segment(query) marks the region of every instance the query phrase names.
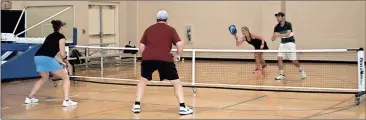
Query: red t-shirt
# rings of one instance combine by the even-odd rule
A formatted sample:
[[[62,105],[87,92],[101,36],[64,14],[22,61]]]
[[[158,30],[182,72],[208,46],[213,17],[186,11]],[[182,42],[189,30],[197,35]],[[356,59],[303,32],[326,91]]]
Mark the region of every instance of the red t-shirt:
[[[145,45],[146,46],[142,54],[142,59],[145,60],[158,60],[162,61],[173,62],[173,58],[170,53],[172,48],[172,44],[176,45],[176,43],[180,41],[180,39],[175,29],[172,27],[164,23],[157,23],[153,25],[152,25],[148,28],[145,31],[141,39],[141,43]]]

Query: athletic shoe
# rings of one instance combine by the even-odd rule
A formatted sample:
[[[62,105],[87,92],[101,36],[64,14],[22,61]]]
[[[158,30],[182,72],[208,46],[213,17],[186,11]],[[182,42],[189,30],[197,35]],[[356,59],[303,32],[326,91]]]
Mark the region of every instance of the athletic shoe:
[[[285,75],[281,74],[274,79],[276,80],[281,80],[285,79]]]
[[[179,109],[179,114],[182,115],[186,115],[193,114],[193,110],[186,106],[182,107],[181,105]]]
[[[137,104],[133,105],[132,112],[135,113],[140,113],[140,105],[135,105]]]
[[[304,70],[305,69],[303,69],[299,71],[301,75],[301,79],[303,80],[306,79],[307,76]]]
[[[25,100],[25,104],[36,103],[40,102],[39,101],[39,100],[33,97],[32,98],[26,97]]]
[[[64,113],[65,112],[69,112],[74,110],[78,107],[76,106],[71,106],[67,107],[62,107]]]
[[[64,106],[62,107],[75,106],[79,103],[73,101],[70,99],[68,100],[64,100],[62,105]]]
[[[260,75],[262,72],[262,70],[256,69],[257,70],[253,71],[253,74],[256,75]]]

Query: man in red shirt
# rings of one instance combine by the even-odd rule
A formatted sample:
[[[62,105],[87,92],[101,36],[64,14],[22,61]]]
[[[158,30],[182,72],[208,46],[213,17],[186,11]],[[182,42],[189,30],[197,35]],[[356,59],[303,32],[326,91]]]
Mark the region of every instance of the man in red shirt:
[[[172,27],[166,24],[168,17],[166,10],[162,10],[157,13],[157,23],[153,25],[146,29],[141,39],[140,45],[139,49],[142,54],[141,73],[141,79],[137,85],[137,94],[136,101],[133,107],[132,111],[135,113],[140,113],[140,102],[144,92],[144,89],[148,81],[152,80],[152,75],[155,70],[158,70],[160,78],[160,80],[169,80],[174,86],[175,92],[180,104],[179,113],[181,115],[193,114],[193,110],[187,107],[184,102],[183,88],[179,78],[177,70],[172,56],[170,53],[172,48],[172,44],[177,46],[178,50],[177,51],[177,57],[174,59],[179,61],[183,51],[183,41],[181,41],[175,29]]]

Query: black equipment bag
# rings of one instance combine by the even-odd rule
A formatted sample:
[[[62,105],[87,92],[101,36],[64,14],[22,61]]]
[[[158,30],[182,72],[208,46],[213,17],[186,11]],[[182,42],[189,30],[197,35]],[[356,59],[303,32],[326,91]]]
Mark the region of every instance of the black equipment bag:
[[[123,52],[126,53],[135,54],[139,51],[137,50],[124,50]],[[128,45],[125,45],[125,48],[137,48],[134,46],[130,45],[131,41],[130,40]]]
[[[69,60],[70,64],[82,64],[86,62],[86,60],[84,59],[80,59],[80,57],[84,56],[76,49],[72,49],[70,57],[74,57],[78,58],[74,60]]]

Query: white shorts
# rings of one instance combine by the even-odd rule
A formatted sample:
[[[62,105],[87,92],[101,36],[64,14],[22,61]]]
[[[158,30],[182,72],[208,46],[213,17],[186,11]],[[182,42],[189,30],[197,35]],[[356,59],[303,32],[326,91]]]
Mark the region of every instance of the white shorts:
[[[278,55],[278,57],[283,57],[283,59],[293,60],[297,60],[296,56],[296,52],[279,52]],[[289,43],[281,43],[279,49],[280,50],[296,50],[296,44],[292,42],[287,42]]]

